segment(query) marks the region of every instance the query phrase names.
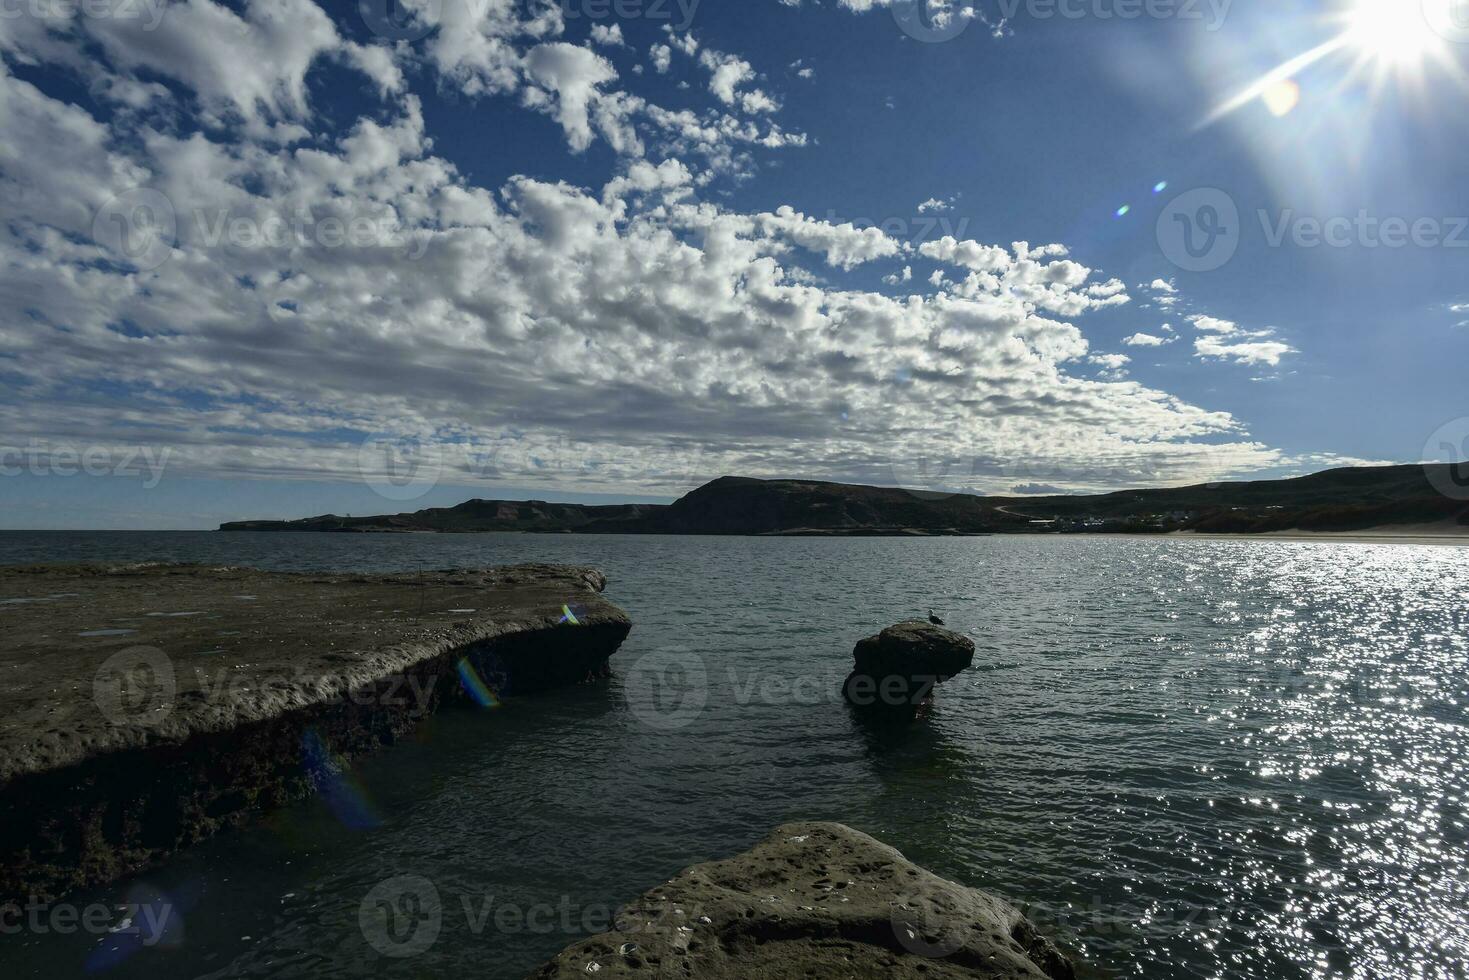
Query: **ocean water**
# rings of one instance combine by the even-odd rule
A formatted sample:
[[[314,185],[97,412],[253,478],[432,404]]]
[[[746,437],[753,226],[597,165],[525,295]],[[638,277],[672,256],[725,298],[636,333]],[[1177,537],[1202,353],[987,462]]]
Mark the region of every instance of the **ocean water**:
[[[43,911],[0,921],[0,977],[519,977],[588,931],[604,929],[615,907],[691,863],[743,850],[782,820],[832,818],[872,833],[938,873],[1007,896],[1102,975],[1125,977],[1461,977],[1469,957],[1469,671],[1469,564],[1460,548],[1138,538],[813,539],[0,532],[0,563],[74,559],[195,560],[279,568],[417,569],[536,560],[597,564],[636,625],[610,681],[478,711],[443,712],[412,739],[357,764],[334,798],[308,801],[180,855],[164,867],[70,901],[82,910],[142,901],[136,922],[115,933],[62,928]],[[932,607],[977,643],[976,668],[940,688],[930,718],[899,736],[869,732],[851,717],[838,694],[855,639]]]

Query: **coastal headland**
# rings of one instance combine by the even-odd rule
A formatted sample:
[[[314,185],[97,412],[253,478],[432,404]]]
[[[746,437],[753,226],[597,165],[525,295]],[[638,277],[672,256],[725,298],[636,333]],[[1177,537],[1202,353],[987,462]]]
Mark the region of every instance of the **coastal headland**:
[[[951,536],[993,534],[1337,534],[1469,539],[1469,476],[1446,464],[1343,468],[1296,478],[1121,491],[1107,494],[1057,494],[1045,496],[989,496],[799,480],[765,480],[722,476],[667,505],[641,504],[593,506],[535,501],[470,500],[456,506],[389,515],[353,517],[329,515],[292,520],[255,520],[224,523],[222,531],[409,532],[468,533],[482,532],[830,536]]]
[[[0,901],[47,899],[149,866],[175,850],[344,779],[349,759],[391,743],[447,702],[492,707],[502,698],[607,675],[609,659],[631,630],[627,614],[601,596],[606,578],[594,569],[543,565],[402,574],[286,574],[241,568],[149,564],[125,566],[31,566],[0,569],[0,868]]]

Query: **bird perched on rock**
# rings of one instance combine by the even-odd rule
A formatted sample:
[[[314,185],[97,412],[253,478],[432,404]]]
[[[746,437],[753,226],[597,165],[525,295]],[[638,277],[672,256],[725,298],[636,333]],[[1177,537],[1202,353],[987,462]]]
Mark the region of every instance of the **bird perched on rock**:
[[[946,626],[945,621],[934,614],[934,612],[930,608],[928,619],[931,624],[937,626]]]

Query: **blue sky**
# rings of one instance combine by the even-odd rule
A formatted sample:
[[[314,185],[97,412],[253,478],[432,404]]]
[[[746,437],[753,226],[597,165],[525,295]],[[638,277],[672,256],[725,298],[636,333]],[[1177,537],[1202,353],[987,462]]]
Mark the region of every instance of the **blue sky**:
[[[1459,377],[1469,343],[1468,10],[1457,0],[1239,2],[846,0],[612,1],[414,0],[413,4],[100,0],[85,11],[27,0],[0,17],[0,199],[4,199],[0,490],[5,527],[207,527],[226,519],[408,510],[482,495],[589,501],[668,499],[720,474],[808,477],[998,493],[1039,486],[1085,491],[1300,473],[1348,463],[1420,461],[1467,434]]]

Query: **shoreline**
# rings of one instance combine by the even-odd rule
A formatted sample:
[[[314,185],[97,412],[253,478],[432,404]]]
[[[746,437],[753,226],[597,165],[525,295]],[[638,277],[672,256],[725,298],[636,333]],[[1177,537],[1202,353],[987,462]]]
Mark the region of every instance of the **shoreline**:
[[[424,529],[365,529],[345,531],[261,529],[245,531],[212,528],[156,530],[0,529],[0,534],[79,534],[102,533],[137,534],[296,534],[409,535],[459,537],[494,534],[535,536],[640,537],[847,539],[930,539],[1004,537],[1031,538],[1114,538],[1129,539],[1168,538],[1202,540],[1245,540],[1458,546],[1469,546],[1469,526],[1449,523],[1431,525],[1379,526],[1351,531],[1291,530],[1260,532],[1200,532],[1188,530],[1143,532],[1070,532],[1036,531],[944,532],[911,529],[841,531],[806,529],[762,533],[678,532],[633,531],[626,532],[522,529],[455,531]],[[22,566],[0,564],[0,570]]]
[[[1423,526],[1406,526],[1400,530],[1392,530],[1390,526],[1353,531],[1308,531],[1296,530],[1265,532],[1252,534],[1205,533],[1187,531],[1175,532],[1163,536],[1202,540],[1261,540],[1306,543],[1391,544],[1422,546],[1469,546],[1469,528],[1455,531],[1454,526],[1427,525]]]

